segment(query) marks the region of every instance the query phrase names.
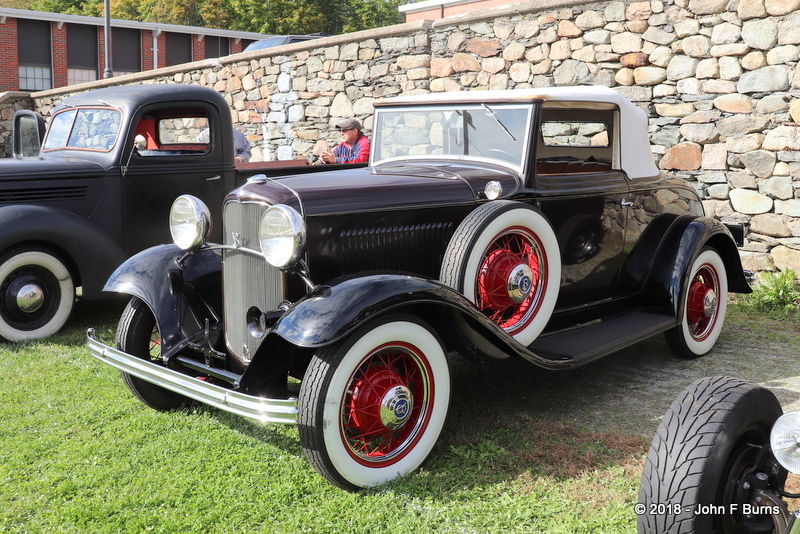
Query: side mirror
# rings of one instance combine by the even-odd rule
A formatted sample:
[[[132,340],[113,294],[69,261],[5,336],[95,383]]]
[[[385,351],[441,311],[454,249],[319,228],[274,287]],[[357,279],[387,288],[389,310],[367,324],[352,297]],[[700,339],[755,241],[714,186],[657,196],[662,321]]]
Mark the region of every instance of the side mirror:
[[[133,146],[131,151],[125,164],[121,168],[121,173],[123,177],[127,174],[127,171],[133,154],[141,150],[145,149],[147,144],[146,139],[143,135],[139,134],[135,136]]]
[[[14,158],[33,157],[38,157],[40,152],[42,141],[44,137],[46,128],[44,119],[39,114],[29,110],[19,110],[13,115],[12,146],[12,153]]]

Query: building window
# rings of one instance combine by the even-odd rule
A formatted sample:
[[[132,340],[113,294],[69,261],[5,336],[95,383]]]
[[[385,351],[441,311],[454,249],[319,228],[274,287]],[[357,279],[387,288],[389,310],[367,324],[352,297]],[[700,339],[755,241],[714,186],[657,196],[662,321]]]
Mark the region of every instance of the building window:
[[[183,34],[170,32],[166,34],[166,65],[170,66],[190,62],[192,61],[192,51],[191,34]]]
[[[111,32],[112,38],[112,70],[115,75],[131,73],[137,72],[141,72],[141,31],[127,28],[112,28]]]
[[[226,56],[230,54],[230,50],[229,39],[224,37],[207,36],[204,38],[205,42],[205,58],[213,58]]]
[[[97,27],[77,24],[67,24],[67,41],[68,85],[98,80],[98,50]]]
[[[52,88],[51,32],[49,22],[23,19],[17,19],[18,39],[18,57],[20,90],[27,91],[38,91]]]

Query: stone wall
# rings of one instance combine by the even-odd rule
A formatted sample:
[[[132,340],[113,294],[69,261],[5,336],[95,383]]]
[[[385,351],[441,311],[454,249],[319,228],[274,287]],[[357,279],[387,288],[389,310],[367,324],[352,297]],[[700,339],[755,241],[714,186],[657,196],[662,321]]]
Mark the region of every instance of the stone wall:
[[[391,95],[463,90],[508,89],[557,85],[598,84],[613,87],[649,113],[652,148],[661,170],[691,181],[703,197],[707,214],[723,220],[749,222],[748,244],[740,251],[746,268],[759,271],[792,268],[800,272],[800,106],[800,69],[800,0],[669,0],[594,2],[540,0],[431,22],[422,21],[152,71],[83,86],[72,86],[70,92],[109,83],[194,83],[210,86],[223,93],[231,106],[235,125],[245,132],[253,145],[254,160],[308,158],[338,141],[333,126],[343,117],[358,116],[369,132],[373,100]],[[33,94],[38,109],[46,114],[64,94],[63,90]]]

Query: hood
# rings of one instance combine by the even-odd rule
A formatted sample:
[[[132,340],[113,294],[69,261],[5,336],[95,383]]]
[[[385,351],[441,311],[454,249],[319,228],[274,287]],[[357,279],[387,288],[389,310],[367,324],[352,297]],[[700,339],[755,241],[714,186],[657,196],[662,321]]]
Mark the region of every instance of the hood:
[[[442,162],[422,165],[398,165],[370,168],[348,169],[288,176],[262,182],[252,182],[233,192],[232,197],[254,200],[264,199],[271,203],[282,203],[296,207],[301,203],[306,216],[365,211],[406,209],[420,207],[472,203],[478,201],[487,181],[499,181],[503,186],[503,196],[510,194],[517,189],[519,181],[511,172],[493,167],[479,167]]]
[[[66,156],[49,156],[37,158],[6,158],[0,159],[0,181],[33,180],[49,180],[79,178],[101,178],[105,174],[103,166],[97,162]]]

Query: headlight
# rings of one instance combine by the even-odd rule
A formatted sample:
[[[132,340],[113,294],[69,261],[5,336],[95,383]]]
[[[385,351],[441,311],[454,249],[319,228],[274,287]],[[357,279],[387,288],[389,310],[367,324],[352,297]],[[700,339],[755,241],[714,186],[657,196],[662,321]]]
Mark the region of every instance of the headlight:
[[[770,446],[775,457],[781,465],[789,471],[796,474],[800,474],[800,412],[790,412],[781,416],[775,423],[771,431],[770,440]]]
[[[202,201],[192,195],[182,195],[174,201],[170,210],[170,232],[174,243],[183,250],[188,250],[206,241],[210,234],[212,227],[210,211]]]
[[[306,241],[306,231],[304,222],[299,213],[289,206],[279,204],[269,208],[262,217],[258,234],[261,251],[268,263],[278,268],[285,268],[299,259]]]

